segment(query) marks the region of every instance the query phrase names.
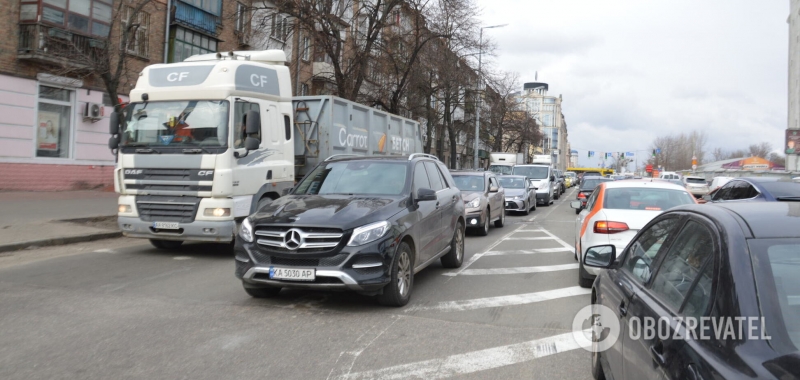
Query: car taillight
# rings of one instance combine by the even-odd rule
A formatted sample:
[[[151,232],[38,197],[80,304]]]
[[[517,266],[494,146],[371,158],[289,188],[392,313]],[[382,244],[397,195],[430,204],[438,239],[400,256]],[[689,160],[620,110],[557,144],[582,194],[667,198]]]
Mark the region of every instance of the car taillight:
[[[607,221],[597,221],[594,225],[594,232],[604,234],[612,234],[622,232],[628,230],[629,228],[627,224],[623,222]]]
[[[585,199],[586,197],[587,196],[583,193],[579,193],[577,197],[579,199]]]

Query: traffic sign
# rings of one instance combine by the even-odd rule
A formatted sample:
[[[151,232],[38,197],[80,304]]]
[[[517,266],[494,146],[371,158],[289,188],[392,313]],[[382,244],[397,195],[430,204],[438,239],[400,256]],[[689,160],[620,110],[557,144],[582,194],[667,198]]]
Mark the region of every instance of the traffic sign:
[[[696,170],[697,169],[697,165],[695,164],[693,164],[692,167],[693,170]]]
[[[646,169],[645,167],[647,173],[651,173],[653,170],[653,165],[651,164],[646,165]]]

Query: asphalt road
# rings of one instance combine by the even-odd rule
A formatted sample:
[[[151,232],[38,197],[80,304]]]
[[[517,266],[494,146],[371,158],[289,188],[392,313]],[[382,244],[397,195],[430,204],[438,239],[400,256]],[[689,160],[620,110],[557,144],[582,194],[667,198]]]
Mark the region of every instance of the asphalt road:
[[[577,346],[571,336],[573,316],[590,301],[586,291],[577,287],[577,262],[573,259],[574,213],[567,203],[574,198],[574,188],[549,207],[540,207],[528,216],[508,215],[505,228],[492,228],[488,237],[467,236],[465,264],[459,270],[446,270],[437,263],[416,275],[411,302],[404,308],[383,308],[372,298],[351,294],[284,290],[277,299],[264,300],[249,298],[234,275],[233,258],[209,244],[187,244],[175,252],[158,251],[142,240],[118,239],[9,253],[0,257],[0,379],[325,379],[424,378],[590,379],[590,354]]]

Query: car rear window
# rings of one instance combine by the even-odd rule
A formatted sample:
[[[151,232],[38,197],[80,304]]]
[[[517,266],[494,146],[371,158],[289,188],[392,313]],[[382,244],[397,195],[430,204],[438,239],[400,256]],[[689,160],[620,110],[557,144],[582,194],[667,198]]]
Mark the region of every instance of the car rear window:
[[[484,181],[484,175],[453,175],[454,182],[456,187],[462,191],[483,191],[485,186]]]
[[[598,178],[596,179],[585,179],[582,184],[580,189],[583,190],[592,190],[596,187],[601,183],[604,182],[609,182],[613,180],[606,178]]]
[[[707,182],[702,178],[688,178],[688,177],[685,179],[687,183],[698,184],[706,184]]]
[[[761,182],[760,185],[764,187],[770,194],[777,198],[781,197],[785,197],[789,198],[794,197],[800,197],[800,183],[788,182]]]
[[[643,210],[662,211],[676,206],[695,203],[694,198],[685,191],[679,190],[651,188],[644,187],[640,188],[630,187],[632,188],[612,188],[606,189],[603,207],[609,209]]]

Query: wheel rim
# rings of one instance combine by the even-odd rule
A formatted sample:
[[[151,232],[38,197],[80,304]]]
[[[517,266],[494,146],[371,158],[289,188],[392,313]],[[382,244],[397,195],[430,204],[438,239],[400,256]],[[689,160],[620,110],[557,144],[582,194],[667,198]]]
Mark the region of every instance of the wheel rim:
[[[457,226],[456,235],[455,240],[456,238],[456,257],[457,261],[461,261],[463,256],[463,249],[464,245],[463,232],[460,226],[461,225]]]
[[[411,272],[410,267],[410,260],[406,252],[401,252],[398,262],[398,274],[397,272],[398,289],[401,296],[405,297],[409,291],[411,278],[410,277]]]

